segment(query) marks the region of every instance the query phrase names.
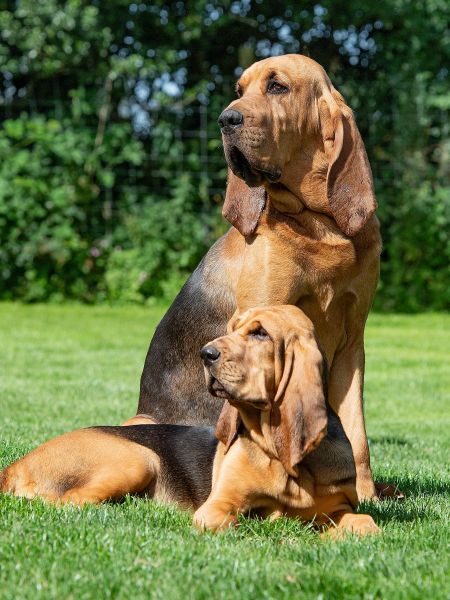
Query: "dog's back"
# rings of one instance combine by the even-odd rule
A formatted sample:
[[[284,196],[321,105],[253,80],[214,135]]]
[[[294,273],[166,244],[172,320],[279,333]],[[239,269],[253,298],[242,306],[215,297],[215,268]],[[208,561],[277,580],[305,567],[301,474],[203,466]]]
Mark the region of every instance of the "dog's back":
[[[110,499],[119,499],[128,494],[145,494],[157,500],[174,502],[183,507],[195,509],[207,499],[211,487],[212,469],[217,443],[213,428],[155,424],[151,425],[115,426],[101,426],[78,430],[62,435],[43,444],[5,469],[0,475],[0,491],[28,498],[40,497],[48,501],[60,503],[70,502],[76,504],[95,503]]]
[[[213,427],[199,427],[163,424],[108,427],[98,427],[94,428],[130,441],[153,450],[160,457],[160,468],[154,496],[154,500],[162,500],[176,503],[186,507],[198,506],[206,500],[211,490],[212,472],[214,458],[218,442],[215,436]]]

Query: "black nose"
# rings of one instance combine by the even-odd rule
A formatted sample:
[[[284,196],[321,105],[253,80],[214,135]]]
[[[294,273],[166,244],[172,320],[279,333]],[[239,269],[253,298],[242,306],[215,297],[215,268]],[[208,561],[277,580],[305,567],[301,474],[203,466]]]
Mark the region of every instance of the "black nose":
[[[204,363],[208,365],[214,363],[219,359],[220,355],[220,351],[212,345],[206,345],[200,350],[200,355]]]
[[[238,127],[242,125],[244,120],[243,114],[236,110],[232,109],[225,109],[219,117],[218,122],[221,128],[225,133],[233,130]]]

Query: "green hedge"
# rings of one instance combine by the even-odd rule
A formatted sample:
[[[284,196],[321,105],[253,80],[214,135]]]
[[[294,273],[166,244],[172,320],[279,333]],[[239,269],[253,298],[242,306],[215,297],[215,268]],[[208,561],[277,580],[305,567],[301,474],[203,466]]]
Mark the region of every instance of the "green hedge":
[[[219,217],[226,172],[216,118],[234,95],[233,78],[250,62],[271,54],[305,51],[322,64],[354,110],[373,166],[384,243],[380,289],[375,302],[376,309],[394,311],[442,310],[449,307],[450,221],[450,46],[448,34],[450,6],[447,0],[391,0],[382,4],[367,0],[325,1],[315,4],[302,0],[293,8],[289,2],[258,1],[212,2],[208,0],[138,3],[121,0],[41,0],[22,0],[0,6],[0,166],[0,298],[30,301],[145,302],[172,297],[208,247],[227,227]]]

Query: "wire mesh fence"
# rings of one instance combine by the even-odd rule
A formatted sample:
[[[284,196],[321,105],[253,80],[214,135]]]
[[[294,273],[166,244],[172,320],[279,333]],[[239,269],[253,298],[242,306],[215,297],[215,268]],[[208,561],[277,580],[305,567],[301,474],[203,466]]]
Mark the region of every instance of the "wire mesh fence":
[[[197,180],[201,180],[206,191],[209,196],[223,193],[226,179],[226,166],[222,148],[220,131],[217,121],[220,110],[201,103],[192,104],[188,106],[142,107],[136,103],[124,107],[120,105],[116,111],[109,116],[109,120],[117,122],[130,120],[132,124],[132,136],[139,140],[144,149],[145,160],[138,166],[131,163],[116,166],[114,170],[116,183],[115,188],[119,188],[139,194],[151,192],[162,194],[169,191],[175,179],[185,173],[189,173]],[[70,100],[54,99],[39,99],[27,98],[22,100],[15,98],[14,103],[6,102],[0,103],[0,123],[6,119],[13,119],[25,114],[31,117],[41,115],[61,121],[71,113]],[[94,140],[98,126],[97,115],[85,115],[77,122],[80,128],[88,129]],[[111,190],[105,187],[102,192],[107,196],[111,194]],[[105,122],[106,131],[109,123]]]
[[[223,107],[194,102],[186,105],[180,102],[165,106],[159,106],[149,103],[142,104],[134,97],[118,103],[114,112],[108,116],[109,121],[105,125],[107,130],[109,122],[132,122],[131,134],[143,145],[145,158],[138,167],[132,163],[114,166],[115,181],[114,188],[115,193],[130,192],[137,195],[152,193],[162,196],[170,192],[177,177],[189,173],[196,182],[201,182],[204,195],[219,198],[224,192],[226,181],[226,165],[223,153],[220,131],[217,119]],[[38,98],[30,94],[23,98],[17,97],[11,102],[0,99],[0,123],[5,119],[13,119],[24,113],[30,116],[41,115],[61,121],[70,115],[72,99],[63,99],[56,87],[53,98]],[[376,184],[385,181],[394,175],[398,178],[409,168],[406,156],[389,156],[387,162],[383,155],[382,146],[374,151],[371,145],[370,123],[361,123]],[[442,109],[436,121],[438,125],[434,129],[439,131],[435,136],[438,141],[448,139],[450,123],[449,110]],[[94,140],[98,126],[98,115],[93,112],[82,117],[78,122],[79,126],[90,130]],[[112,197],[112,190],[106,186],[101,189],[106,201]],[[392,118],[395,122],[395,110]]]

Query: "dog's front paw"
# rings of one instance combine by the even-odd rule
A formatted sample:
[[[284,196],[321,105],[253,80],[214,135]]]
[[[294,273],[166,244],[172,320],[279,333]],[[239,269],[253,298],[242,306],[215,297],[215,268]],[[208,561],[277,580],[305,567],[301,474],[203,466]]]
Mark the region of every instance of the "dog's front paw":
[[[346,513],[340,520],[336,529],[331,530],[330,533],[339,537],[342,532],[346,532],[362,536],[381,533],[380,529],[376,524],[371,516],[366,514],[360,514]]]
[[[213,506],[203,505],[195,512],[193,519],[193,525],[200,531],[204,531],[209,530],[214,532],[218,531],[222,531],[236,524],[237,520],[235,515],[222,509]]]

